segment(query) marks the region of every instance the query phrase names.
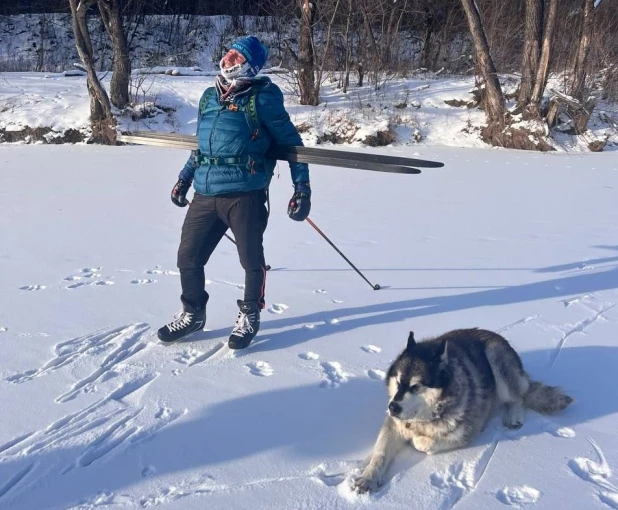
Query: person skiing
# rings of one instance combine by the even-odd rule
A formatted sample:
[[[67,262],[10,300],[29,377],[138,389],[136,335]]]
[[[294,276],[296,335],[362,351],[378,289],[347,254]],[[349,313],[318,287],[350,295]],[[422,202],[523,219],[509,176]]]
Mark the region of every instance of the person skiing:
[[[229,227],[234,235],[241,264],[245,272],[244,300],[237,300],[239,312],[228,342],[230,349],[241,349],[247,347],[259,331],[260,313],[265,306],[265,283],[266,275],[263,240],[269,212],[266,207],[268,189],[276,161],[265,156],[271,144],[302,146],[302,140],[285,109],[281,90],[267,77],[257,76],[267,60],[269,49],[255,36],[246,36],[235,40],[220,62],[221,73],[216,79],[215,86],[206,89],[201,97],[197,120],[198,149],[191,154],[172,190],[171,199],[176,206],[185,207],[188,203],[186,196],[192,182],[195,192],[183,224],[177,262],[180,273],[182,309],[171,322],[158,330],[158,337],[162,342],[170,343],[204,328],[206,320],[206,305],[210,296],[205,289],[205,264]],[[311,192],[308,164],[289,162],[294,191],[287,210],[289,217],[297,221],[304,221],[310,212]]]

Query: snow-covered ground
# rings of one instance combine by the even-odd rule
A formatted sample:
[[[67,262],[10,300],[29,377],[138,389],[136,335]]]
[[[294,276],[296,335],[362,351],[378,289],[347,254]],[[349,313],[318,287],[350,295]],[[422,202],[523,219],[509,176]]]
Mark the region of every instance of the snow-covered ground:
[[[371,86],[353,87],[344,95],[335,83],[325,82],[322,88],[321,103],[318,107],[301,106],[286,76],[271,74],[271,78],[286,92],[286,106],[306,145],[315,145],[322,140],[335,138],[352,146],[360,146],[379,131],[391,130],[396,136],[395,145],[471,147],[488,147],[480,138],[479,129],[485,122],[484,112],[476,108],[448,106],[445,101],[458,100],[464,102],[472,101],[473,77],[454,77],[433,79],[426,76],[394,79],[386,83],[381,90],[375,91]],[[70,129],[87,133],[89,124],[89,101],[84,77],[76,76],[67,77],[61,73],[5,73],[0,75],[0,139],[3,131],[7,132],[40,127],[53,129],[47,136],[51,139]],[[125,131],[150,130],[194,134],[198,102],[204,89],[214,84],[214,76],[173,76],[136,73],[132,80],[132,92],[136,102],[136,108],[117,113],[118,129]],[[607,151],[618,149],[618,130],[599,118],[603,112],[616,119],[616,105],[601,104],[594,112],[586,134],[578,137],[554,132],[553,144],[558,152],[587,152],[589,142],[608,138]],[[505,77],[505,90],[512,91],[518,82],[511,77]],[[109,87],[110,73],[101,73],[102,82]],[[169,68],[191,73],[190,68]],[[145,117],[141,112],[145,109],[151,112]]]
[[[232,243],[224,239],[208,265],[208,329],[175,346],[160,346],[155,331],[179,309],[179,281],[174,261],[184,212],[171,204],[168,194],[187,155],[181,151],[138,147],[0,145],[0,344],[3,350],[0,365],[0,507],[13,510],[125,508],[240,509],[500,509],[506,506],[582,509],[618,509],[618,401],[616,397],[618,357],[618,156],[614,153],[572,155],[435,147],[392,147],[375,151],[443,160],[446,167],[408,176],[312,166],[313,220],[370,279],[384,288],[374,292],[308,224],[290,221],[284,212],[292,189],[284,164],[272,184],[272,212],[265,242],[268,263],[267,304],[259,337],[247,350],[232,354],[225,345],[242,291],[243,275]],[[370,452],[385,410],[384,372],[404,345],[409,329],[422,337],[472,325],[499,331],[514,344],[532,377],[563,387],[577,402],[562,414],[544,418],[530,411],[521,431],[505,432],[496,418],[469,448],[427,457],[409,450],[388,471],[388,484],[374,497],[354,497],[345,479]],[[68,97],[68,80],[49,79],[49,97]],[[183,79],[193,94],[190,103],[196,102],[201,88]]]

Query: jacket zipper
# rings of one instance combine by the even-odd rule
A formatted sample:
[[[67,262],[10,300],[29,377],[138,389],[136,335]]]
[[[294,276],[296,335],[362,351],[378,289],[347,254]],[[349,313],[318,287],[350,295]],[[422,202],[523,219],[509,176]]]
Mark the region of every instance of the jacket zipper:
[[[209,139],[209,147],[210,157],[214,157],[212,148],[213,144],[213,137],[218,119],[223,108],[223,106],[217,113],[212,125],[211,131]],[[210,168],[209,164],[209,169],[206,178],[206,189],[207,195],[210,191],[209,180]]]

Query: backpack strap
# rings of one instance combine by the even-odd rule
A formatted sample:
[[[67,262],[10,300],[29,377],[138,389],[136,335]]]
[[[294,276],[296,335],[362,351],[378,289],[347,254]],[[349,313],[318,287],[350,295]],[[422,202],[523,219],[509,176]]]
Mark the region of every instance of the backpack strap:
[[[222,108],[218,105],[212,107],[208,107],[211,98],[215,90],[214,87],[208,89],[206,93],[201,98],[199,106],[199,111],[201,117],[208,111],[213,110],[219,110]]]

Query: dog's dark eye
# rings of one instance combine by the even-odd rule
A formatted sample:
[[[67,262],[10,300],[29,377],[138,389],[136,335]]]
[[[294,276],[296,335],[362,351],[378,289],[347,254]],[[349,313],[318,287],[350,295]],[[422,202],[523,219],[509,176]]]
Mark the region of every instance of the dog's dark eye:
[[[408,392],[414,394],[418,393],[421,389],[421,386],[418,384],[414,384],[408,388]]]

